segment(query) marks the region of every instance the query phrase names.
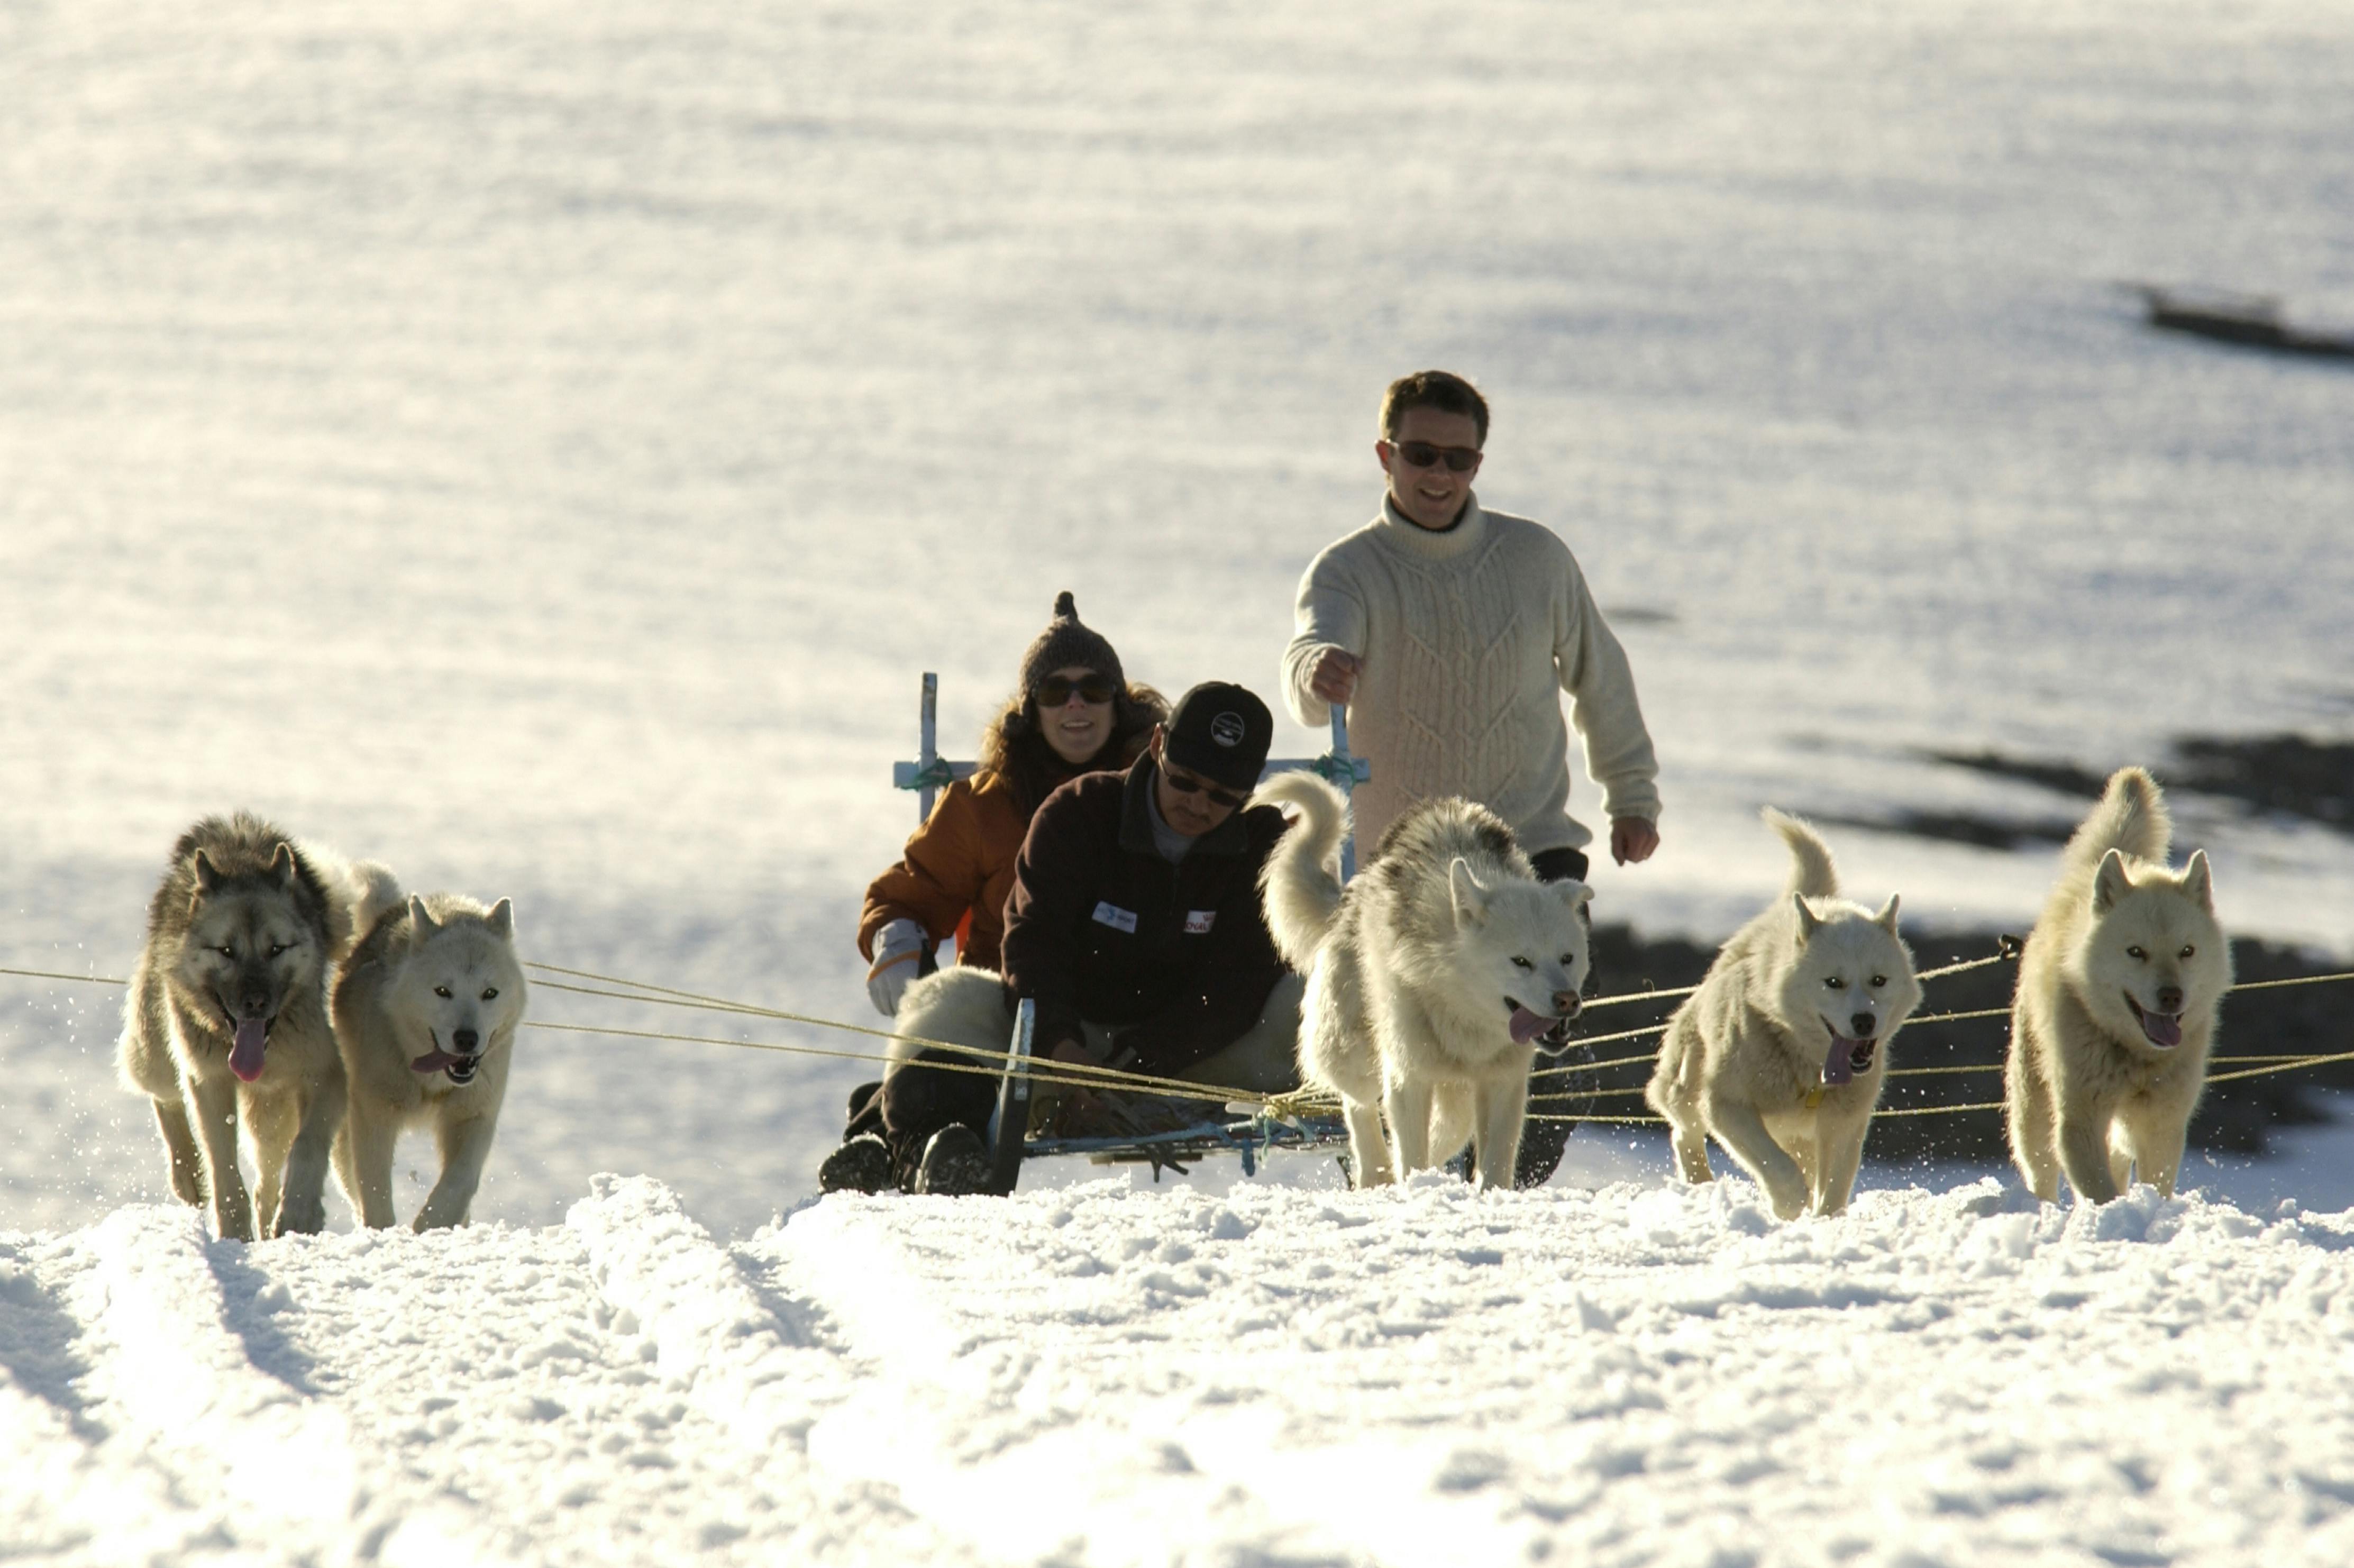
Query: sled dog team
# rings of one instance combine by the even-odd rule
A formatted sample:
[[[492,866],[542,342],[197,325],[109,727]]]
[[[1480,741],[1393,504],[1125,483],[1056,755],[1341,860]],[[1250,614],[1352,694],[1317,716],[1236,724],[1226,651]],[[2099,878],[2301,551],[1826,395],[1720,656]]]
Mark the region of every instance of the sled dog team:
[[[981,1192],[990,1171],[979,1140],[996,1099],[956,1048],[1002,1046],[1017,996],[1036,1005],[1042,1059],[1249,1089],[1273,1087],[1291,1042],[1300,1079],[1341,1099],[1359,1186],[1446,1163],[1467,1147],[1482,1184],[1535,1186],[1553,1174],[1570,1123],[1564,1075],[1591,1052],[1569,1035],[1590,970],[1589,829],[1570,815],[1568,699],[1617,864],[1640,864],[1659,847],[1657,763],[1627,659],[1564,541],[1539,523],[1484,508],[1472,490],[1490,432],[1487,400],[1464,378],[1436,369],[1402,377],[1384,391],[1373,453],[1384,482],[1377,516],[1320,552],[1302,577],[1282,674],[1285,707],[1311,727],[1340,707],[1373,773],[1352,799],[1307,774],[1258,781],[1273,726],[1267,705],[1242,685],[1204,682],[1173,705],[1127,679],[1117,652],[1062,594],[970,779],[952,782],[900,862],[869,888],[858,938],[875,1004],[920,1044],[852,1097],[844,1141],[819,1171],[822,1190]],[[321,1229],[328,1167],[367,1225],[392,1224],[393,1146],[404,1127],[433,1128],[442,1171],[413,1224],[421,1229],[463,1223],[491,1147],[525,998],[510,903],[403,894],[383,865],[342,863],[244,814],[200,821],[178,842],[153,902],[120,1044],[123,1078],[153,1099],[175,1192],[238,1238]],[[2169,823],[2154,781],[2126,768],[2073,839],[2020,969],[2005,1091],[2013,1158],[2039,1197],[2113,1198],[2135,1173],[2170,1194],[2230,971],[2203,853],[2169,871]],[[1896,1034],[1922,996],[1892,896],[1878,911],[1841,899],[1829,851],[1807,824],[1768,810],[1794,860],[1786,895],[1738,931],[1668,1026],[1646,1097],[1670,1125],[1680,1174],[1708,1181],[1710,1137],[1756,1180],[1784,1219],[1847,1204]],[[1338,864],[1351,810],[1374,853],[1345,886]],[[249,1194],[238,1168],[240,1135],[253,1152],[260,1191]],[[931,972],[951,934],[958,967]]]
[[[441,1175],[413,1222],[419,1231],[464,1222],[490,1149],[526,997],[507,899],[488,907],[456,895],[402,895],[391,872],[376,863],[341,863],[252,815],[203,819],[180,838],[150,906],[147,935],[133,977],[118,1060],[126,1084],[152,1098],[175,1195],[191,1205],[209,1207],[220,1236],[245,1240],[322,1230],[329,1163],[353,1208],[370,1227],[393,1224],[392,1168],[396,1137],[407,1126],[430,1126],[441,1154]],[[249,1193],[239,1166],[240,1132],[251,1149],[259,1189]]]
[[[366,1225],[391,1224],[395,1139],[412,1124],[434,1129],[443,1169],[413,1223],[419,1231],[464,1222],[492,1143],[526,994],[507,899],[488,907],[456,895],[407,895],[380,863],[345,864],[243,813],[202,820],[179,840],[152,904],[120,1042],[124,1079],[152,1098],[176,1196],[211,1211],[220,1235],[243,1239],[322,1230],[328,1165]],[[1394,821],[1362,874],[1344,886],[1337,874],[1347,800],[1319,778],[1288,773],[1262,785],[1257,798],[1298,813],[1259,878],[1268,927],[1283,958],[1308,978],[1297,1048],[1301,1078],[1341,1098],[1358,1187],[1444,1163],[1469,1146],[1482,1185],[1510,1186],[1539,1035],[1577,1013],[1589,959],[1585,884],[1539,881],[1500,819],[1459,799],[1424,802]],[[2082,1199],[2111,1201],[2135,1175],[2171,1195],[2232,973],[2204,852],[2169,870],[2170,822],[2153,779],[2122,768],[2063,851],[2061,875],[2027,943],[2013,1006],[2005,1104],[2013,1160],[2039,1199],[2056,1202],[2062,1174]],[[1891,896],[1878,911],[1841,898],[1829,850],[1808,825],[1770,808],[1763,815],[1793,856],[1787,894],[1736,932],[1668,1023],[1646,1099],[1669,1124],[1678,1173],[1693,1183],[1711,1180],[1710,1137],[1757,1181],[1780,1218],[1840,1213],[1850,1200],[1893,1038],[1923,997]],[[253,1153],[260,1188],[249,1194],[238,1166],[240,1128]]]
[[[1532,1039],[1556,1016],[1574,1016],[1587,962],[1582,884],[1536,882],[1500,821],[1465,800],[1429,802],[1394,823],[1362,874],[1343,889],[1331,864],[1346,813],[1340,792],[1312,777],[1288,775],[1263,786],[1260,796],[1299,811],[1303,825],[1284,839],[1263,877],[1269,926],[1287,959],[1309,975],[1299,1047],[1302,1078],[1341,1098],[1357,1186],[1444,1163],[1469,1144],[1482,1184],[1506,1185],[1528,1093]],[[2203,851],[2169,870],[2170,825],[2158,785],[2141,768],[2120,769],[2063,852],[2061,875],[2027,943],[2014,1001],[2006,1081],[2007,1126],[2014,1161],[2039,1199],[2056,1202],[2061,1175],[2084,1200],[2109,1202],[2136,1176],[2171,1196],[2232,972]],[[1677,1171],[1690,1183],[1710,1181],[1709,1138],[1756,1181],[1781,1219],[1840,1213],[1850,1197],[1895,1035],[1923,997],[1892,896],[1876,911],[1841,898],[1829,850],[1808,825],[1769,808],[1763,815],[1793,856],[1787,893],[1727,940],[1700,985],[1670,1019],[1645,1098],[1669,1124]]]

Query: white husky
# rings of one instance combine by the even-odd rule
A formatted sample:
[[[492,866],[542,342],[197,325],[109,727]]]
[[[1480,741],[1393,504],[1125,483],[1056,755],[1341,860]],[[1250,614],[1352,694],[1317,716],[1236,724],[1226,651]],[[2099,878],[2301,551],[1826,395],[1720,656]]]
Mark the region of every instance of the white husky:
[[[1447,1160],[1469,1139],[1482,1185],[1511,1188],[1526,1107],[1534,1040],[1557,1019],[1575,1015],[1589,959],[1584,883],[1539,883],[1506,824],[1486,809],[1456,798],[1423,802],[1393,823],[1362,874],[1343,890],[1334,863],[1347,810],[1340,791],[1310,775],[1288,772],[1262,784],[1254,800],[1296,809],[1303,820],[1278,843],[1260,876],[1267,925],[1280,953],[1308,978],[1298,1054],[1303,1079],[1339,1094],[1344,1104],[1356,1186],[1367,1188]]]
[[[2081,1198],[2098,1202],[2116,1198],[2135,1171],[2165,1195],[2172,1195],[2190,1118],[2201,1093],[2220,1004],[2232,980],[2228,943],[2214,916],[2211,873],[2202,851],[2179,874],[2166,869],[2172,828],[2158,786],[2145,770],[2128,767],[2111,776],[2103,798],[2063,851],[2062,872],[2024,951],[2015,999],[2006,1079],[2007,1118],[2013,1157],[2032,1192],[2054,1202],[2062,1171]]]
[[[393,1224],[392,1169],[398,1134],[414,1123],[432,1126],[443,1164],[438,1181],[413,1222],[419,1231],[464,1223],[492,1144],[510,1068],[514,1034],[524,1014],[527,987],[514,950],[512,903],[504,898],[487,909],[470,899],[447,894],[389,900],[389,880],[370,891],[366,903],[382,910],[353,953],[333,996],[333,1012],[349,1087],[349,1107],[334,1147],[336,1173],[346,1196],[368,1227]]]
[[[1749,922],[1725,944],[1698,989],[1670,1019],[1646,1099],[1670,1125],[1673,1150],[1683,1179],[1695,1183],[1712,1180],[1704,1138],[1712,1134],[1760,1184],[1781,1219],[1841,1211],[1849,1202],[1886,1072],[1885,1046],[1922,999],[1910,954],[1897,935],[1898,899],[1893,895],[1878,913],[1839,898],[1835,867],[1827,846],[1807,824],[1769,808],[1763,816],[1790,848],[1794,863],[1785,898]]]

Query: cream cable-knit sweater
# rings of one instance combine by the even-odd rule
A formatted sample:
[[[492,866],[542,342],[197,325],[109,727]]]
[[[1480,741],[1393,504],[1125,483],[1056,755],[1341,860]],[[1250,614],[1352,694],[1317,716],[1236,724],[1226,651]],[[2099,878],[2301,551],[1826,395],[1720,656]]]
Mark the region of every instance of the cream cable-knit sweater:
[[[1324,649],[1338,648],[1366,660],[1347,714],[1352,752],[1371,761],[1372,780],[1353,791],[1353,818],[1361,858],[1398,814],[1419,800],[1457,794],[1490,807],[1512,827],[1525,853],[1586,845],[1595,835],[1567,813],[1570,780],[1561,691],[1569,693],[1590,776],[1600,784],[1610,817],[1658,818],[1657,766],[1625,653],[1599,611],[1569,547],[1547,528],[1524,518],[1484,511],[1473,496],[1457,527],[1439,534],[1416,526],[1384,496],[1381,516],[1323,550],[1302,577],[1282,674],[1286,705],[1299,723],[1318,727],[1329,722],[1330,705],[1309,691],[1309,674]]]

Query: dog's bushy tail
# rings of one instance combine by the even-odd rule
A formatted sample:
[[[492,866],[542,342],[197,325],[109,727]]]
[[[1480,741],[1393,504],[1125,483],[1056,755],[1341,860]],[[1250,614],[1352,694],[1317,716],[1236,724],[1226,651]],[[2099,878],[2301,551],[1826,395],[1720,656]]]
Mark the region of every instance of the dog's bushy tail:
[[[1262,784],[1253,797],[1253,804],[1273,804],[1296,810],[1299,820],[1277,844],[1261,871],[1259,885],[1268,928],[1278,951],[1294,969],[1305,974],[1335,920],[1343,896],[1336,856],[1349,819],[1346,798],[1333,786],[1311,774],[1295,771],[1278,774]]]
[[[381,862],[363,861],[350,863],[344,872],[351,903],[353,942],[364,938],[385,914],[406,906],[407,899],[395,874]]]
[[[1835,865],[1828,846],[1808,824],[1769,805],[1761,813],[1764,821],[1782,838],[1793,856],[1793,867],[1785,890],[1809,897],[1829,897],[1838,895],[1839,884]]]
[[[317,843],[303,843],[299,850],[325,893],[325,916],[330,959],[339,963],[350,955],[384,913],[405,905],[406,897],[391,870],[381,863],[347,861],[333,849]]]
[[[2109,849],[2115,849],[2128,856],[2163,865],[2168,855],[2172,834],[2170,817],[2157,782],[2143,768],[2130,766],[2117,770],[2108,780],[2101,800],[2069,841],[2064,858],[2073,868],[2095,866]]]

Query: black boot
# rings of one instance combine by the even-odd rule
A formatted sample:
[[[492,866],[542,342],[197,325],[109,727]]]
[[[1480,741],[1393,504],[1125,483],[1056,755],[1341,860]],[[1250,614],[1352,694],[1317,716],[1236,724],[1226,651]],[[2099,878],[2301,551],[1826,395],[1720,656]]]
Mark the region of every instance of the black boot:
[[[981,1138],[970,1127],[956,1122],[933,1134],[924,1150],[913,1189],[916,1192],[938,1195],[965,1195],[990,1192],[992,1175],[988,1153]]]
[[[896,1185],[892,1151],[883,1138],[872,1132],[852,1137],[826,1157],[820,1169],[818,1181],[821,1192],[853,1191],[872,1194]]]

